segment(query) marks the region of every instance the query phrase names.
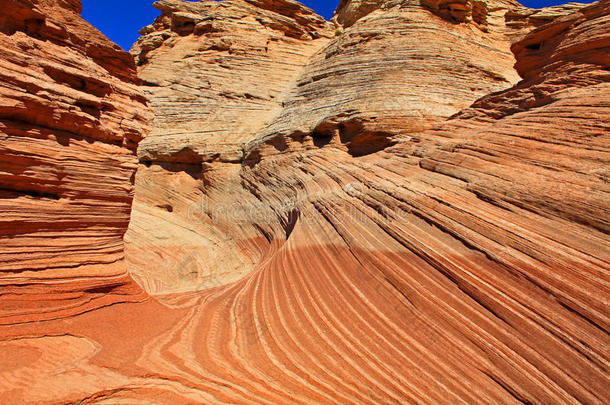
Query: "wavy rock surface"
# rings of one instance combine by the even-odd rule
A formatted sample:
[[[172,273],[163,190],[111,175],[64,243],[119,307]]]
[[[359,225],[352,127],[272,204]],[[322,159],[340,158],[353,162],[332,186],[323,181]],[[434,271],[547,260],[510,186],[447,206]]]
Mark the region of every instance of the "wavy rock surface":
[[[247,254],[260,252],[248,273],[232,284],[202,282],[193,266],[191,288],[216,287],[106,308],[69,319],[0,329],[4,365],[0,370],[0,403],[63,403],[348,404],[461,403],[604,404],[609,402],[608,310],[609,276],[608,168],[610,164],[610,2],[606,0],[539,27],[511,47],[523,80],[465,106],[447,119],[438,114],[417,128],[406,112],[399,120],[393,103],[379,119],[387,128],[374,127],[377,118],[358,120],[361,115],[327,114],[321,122],[292,121],[280,112],[243,144],[243,163],[203,159],[200,163],[143,159],[142,171],[151,191],[141,197],[146,205],[160,204],[155,194],[167,189],[171,199],[186,206],[204,196],[216,203],[184,214],[198,221],[199,242],[222,230],[230,243],[245,239],[240,232],[252,232],[251,244],[238,248]],[[303,91],[298,85],[287,91],[282,102],[316,118],[318,93]],[[150,280],[140,280],[149,290],[168,288],[152,266]],[[345,30],[343,36],[375,16],[375,11]],[[299,77],[316,68],[317,53]],[[361,149],[381,137],[381,148]],[[181,277],[176,289],[188,289],[187,277]],[[229,214],[216,210],[228,204],[233,207]]]
[[[341,131],[340,141],[354,157],[368,154],[392,145],[394,136],[422,130],[453,115],[482,96],[511,86],[519,80],[509,44],[531,26],[521,6],[510,2],[489,2],[484,15],[470,10],[467,18],[459,21],[444,12],[445,5],[421,4],[417,1],[340,3],[335,20],[345,26],[336,30],[311,11],[293,2],[235,1],[193,3],[167,0],[154,4],[163,14],[152,25],[143,29],[144,34],[132,50],[138,62],[140,73],[156,114],[153,133],[138,148],[141,163],[132,220],[126,240],[131,271],[150,293],[164,293],[221,285],[238,279],[253,270],[270,244],[264,224],[277,221],[276,215],[242,186],[240,172],[246,144],[272,138],[280,154],[291,141],[323,146]],[[523,13],[519,27],[510,26],[518,19],[508,13]],[[345,22],[345,15],[356,16]]]
[[[132,58],[80,18],[80,1],[3,1],[0,27],[0,238],[0,324],[9,324],[70,315],[113,303],[143,299],[142,292],[126,273],[122,239],[128,225],[132,198],[132,177],[136,168],[135,151],[138,143],[148,131],[151,114],[140,90]]]

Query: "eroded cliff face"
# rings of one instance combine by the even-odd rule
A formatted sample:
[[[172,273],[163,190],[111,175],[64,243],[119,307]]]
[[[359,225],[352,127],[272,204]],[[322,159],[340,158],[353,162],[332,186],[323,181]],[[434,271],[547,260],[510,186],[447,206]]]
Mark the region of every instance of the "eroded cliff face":
[[[519,28],[529,29],[533,26],[538,26],[549,22],[560,16],[576,11],[585,5],[581,3],[571,3],[539,9],[531,9],[523,6],[516,1],[508,0],[483,1],[478,0],[341,0],[333,18],[335,22],[343,26],[348,27],[369,14],[382,10],[395,10],[420,5],[445,20],[458,24],[467,22],[472,23],[484,30],[501,30],[510,29],[505,34],[523,33]]]
[[[143,142],[127,254],[138,280],[150,293],[180,292],[142,302],[117,305],[67,319],[0,329],[0,351],[7,354],[0,375],[0,402],[183,403],[238,404],[531,403],[608,403],[608,294],[610,262],[608,208],[610,153],[610,1],[540,12],[556,16],[549,24],[539,24],[531,10],[503,8],[488,29],[468,16],[462,22],[414,4],[376,8],[346,24],[341,34],[293,2],[267,1],[203,3],[161,2],[162,15],[134,49],[156,116],[154,135]],[[207,14],[244,9],[259,16],[270,27],[247,31],[251,20],[245,14],[220,19],[244,51],[208,49],[191,64],[170,55],[219,39],[210,33],[195,34],[197,25],[220,22]],[[289,42],[294,54],[275,53],[273,58],[243,44],[262,32]],[[260,82],[251,78],[233,89],[275,95],[275,100],[223,95],[239,77],[255,77],[250,65],[271,66]],[[188,105],[189,120],[169,108],[182,97],[198,97],[203,78],[213,90]],[[522,80],[511,79],[511,56],[487,66],[508,50],[510,39],[520,37],[511,47]],[[226,129],[209,116],[226,104],[229,116]],[[168,38],[142,54],[142,47],[157,31]],[[192,24],[172,25],[175,13],[191,13]],[[157,83],[154,66],[177,71]],[[227,71],[198,62],[221,57]],[[262,104],[274,113],[241,114]],[[454,53],[432,53],[433,41]],[[157,267],[165,261],[177,263],[176,270]],[[383,76],[383,66],[394,68],[395,76]],[[194,258],[175,247],[182,244],[194,252]],[[187,126],[197,116],[203,129]],[[364,32],[382,32],[381,38],[365,36]],[[405,86],[418,97],[405,98]],[[169,127],[182,134],[172,139]]]
[[[281,201],[297,201],[290,214],[296,218],[286,242],[257,269],[255,285],[243,285],[255,301],[256,291],[280,290],[266,306],[257,298],[250,315],[263,318],[273,325],[263,341],[283,347],[294,356],[289,362],[295,375],[311,355],[319,365],[324,349],[300,352],[300,356],[286,347],[325,346],[349,358],[353,345],[393,342],[376,351],[367,346],[365,360],[353,366],[377,384],[377,401],[440,403],[494,403],[522,401],[528,403],[604,403],[609,396],[605,380],[607,356],[608,217],[609,105],[609,2],[603,2],[539,28],[512,47],[518,59],[516,67],[525,80],[510,89],[483,98],[453,118],[424,131],[398,134],[394,139],[397,144],[373,154],[354,156],[342,140],[350,127],[340,128],[323,146],[290,141],[278,151],[278,141],[268,136],[248,143],[242,176],[245,185],[280,216],[287,214]],[[333,377],[343,382],[350,374],[332,366],[324,371],[328,385]],[[349,397],[343,401],[363,402],[375,400]]]
[[[122,239],[129,222],[137,144],[148,131],[151,114],[141,90],[132,58],[81,19],[79,1],[1,1],[0,25],[0,212],[0,325],[66,316],[118,302],[140,300],[145,296],[126,273]]]
[[[203,366],[217,378],[254,390],[256,398],[246,397],[243,402],[412,403],[603,403],[608,396],[606,374],[608,251],[608,81],[608,3],[590,7],[533,31],[511,47],[518,59],[516,69],[525,80],[517,84],[507,38],[523,37],[525,28],[537,25],[526,21],[513,27],[515,13],[504,7],[502,19],[485,25],[471,17],[459,20],[404,1],[397,7],[381,7],[356,20],[339,36],[328,41],[301,70],[296,81],[281,98],[283,108],[245,142],[242,163],[202,158],[204,164],[198,197],[211,204],[195,214],[209,222],[197,231],[206,238],[220,227],[215,208],[229,206],[236,226],[225,233],[231,241],[260,232],[264,238],[255,246],[239,246],[262,256],[241,281],[205,294],[197,315],[208,340],[196,346],[206,353],[227,353]],[[189,266],[192,289],[223,284],[219,277],[195,276],[199,270]],[[174,275],[189,288],[180,265]],[[206,266],[225,269],[221,263],[207,258]],[[197,344],[195,334],[177,340]],[[224,397],[219,402],[239,401],[240,395]],[[161,178],[171,175],[161,167],[154,169]],[[222,177],[231,163],[233,179]],[[254,218],[248,215],[248,207],[256,207]],[[489,92],[470,108],[462,109]],[[208,136],[223,139],[218,131]]]
[[[152,25],[143,29],[143,36],[131,49],[139,65],[139,73],[156,115],[153,132],[139,147],[138,195],[135,201],[130,230],[126,238],[131,272],[149,292],[155,293],[212,287],[239,279],[249,272],[260,260],[269,243],[255,223],[241,221],[253,209],[247,205],[253,196],[240,186],[239,172],[245,144],[281,111],[284,93],[293,86],[300,72],[310,59],[334,34],[334,29],[323,18],[296,2],[230,1],[196,3],[166,0],[153,4],[163,13]],[[205,215],[209,207],[216,207],[216,219]]]
[[[253,270],[271,244],[269,224],[290,222],[290,218],[279,218],[242,185],[241,166],[245,159],[255,161],[257,156],[243,153],[249,143],[273,142],[279,154],[292,142],[315,147],[334,142],[356,157],[382,150],[393,144],[397,135],[423,130],[447,118],[484,95],[510,87],[519,80],[510,48],[511,40],[533,26],[522,18],[520,27],[512,27],[506,14],[525,9],[513,3],[487,2],[485,18],[471,17],[458,21],[440,12],[430,12],[431,5],[413,1],[340,4],[333,26],[308,9],[293,2],[235,1],[193,3],[166,0],[155,4],[164,14],[142,32],[143,36],[132,50],[156,115],[153,133],[140,146],[137,194],[127,244],[130,269],[149,292],[158,293],[210,287],[237,280]],[[344,15],[351,15],[355,21],[345,21]],[[358,10],[362,7],[369,11],[364,15]]]

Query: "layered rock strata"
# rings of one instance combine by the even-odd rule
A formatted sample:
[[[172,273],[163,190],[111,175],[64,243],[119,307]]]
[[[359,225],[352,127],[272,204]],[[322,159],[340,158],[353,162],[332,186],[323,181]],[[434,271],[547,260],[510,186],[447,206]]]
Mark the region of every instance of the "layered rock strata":
[[[291,141],[281,154],[274,139],[263,138],[248,144],[247,154],[255,164],[243,170],[246,186],[267,202],[298,199],[297,219],[285,245],[261,270],[257,291],[274,288],[277,283],[303,292],[285,300],[284,307],[300,310],[277,309],[283,301],[252,311],[273,319],[293,319],[293,325],[302,325],[314,310],[298,318],[301,309],[313,307],[332,329],[307,333],[313,348],[316,334],[330,344],[364,329],[358,340],[395,338],[392,354],[378,363],[373,362],[381,352],[368,351],[367,372],[388,378],[385,401],[435,403],[449,402],[602,403],[607,402],[608,322],[608,169],[610,146],[609,5],[607,1],[541,27],[513,46],[523,81],[508,90],[482,98],[469,108],[430,130],[397,136],[397,145],[376,153],[354,158],[341,146],[341,130],[322,148]],[[319,291],[323,285],[333,286],[325,299]],[[305,336],[290,336],[304,348]],[[266,336],[277,336],[282,328],[278,325]],[[354,342],[349,340],[342,349],[348,350]],[[274,205],[273,211],[282,212],[282,206]]]
[[[375,8],[361,17],[363,4],[342,3],[337,11],[334,26],[295,2],[233,1],[195,3],[165,0],[154,4],[163,14],[150,26],[142,30],[143,35],[132,50],[156,115],[153,132],[141,145],[137,192],[130,230],[126,239],[131,272],[151,294],[221,285],[239,279],[252,270],[269,247],[268,233],[260,223],[279,220],[241,184],[240,172],[246,144],[268,137],[277,144],[279,154],[290,141],[322,145],[335,138],[355,157],[378,151],[392,144],[396,135],[422,130],[458,112],[483,95],[506,88],[519,81],[510,47],[511,39],[532,25],[525,20],[519,28],[511,28],[506,16],[510,10],[526,10],[510,2],[491,2],[485,19],[454,21],[450,16],[430,13],[430,5],[412,1],[370,3]],[[345,15],[361,16],[355,21],[345,21]]]
[[[0,325],[72,315],[116,302],[142,300],[143,294],[126,273],[122,239],[129,223],[137,145],[147,132],[151,115],[141,91],[132,58],[81,19],[79,1],[3,1],[0,21],[0,225]]]
[[[168,239],[195,232],[204,241],[217,231],[229,242],[252,240],[237,248],[248,254],[259,251],[252,268],[233,284],[215,277],[204,279],[196,266],[177,283],[158,274],[151,259],[150,276],[140,271],[146,289],[200,289],[137,303],[116,305],[68,319],[0,329],[0,349],[5,354],[0,372],[0,403],[84,403],[335,404],[608,403],[608,297],[610,268],[608,208],[610,153],[610,2],[606,0],[540,26],[512,46],[522,80],[458,108],[449,118],[431,114],[424,122],[392,105],[370,118],[365,108],[342,112],[317,103],[329,82],[300,81],[318,66],[323,47],[300,72],[295,85],[284,92],[283,106],[316,118],[309,121],[280,112],[244,141],[241,161],[196,158],[197,163],[140,156],[148,190],[141,201],[151,207],[168,201],[154,196],[167,188],[171,200],[187,206],[204,195],[216,203],[187,214],[205,225],[174,232]],[[242,217],[230,220],[216,209],[229,205]],[[375,17],[382,9],[357,20],[342,36]],[[473,23],[447,21],[457,32]],[[235,251],[225,247],[226,256],[211,260],[227,260]],[[371,109],[380,103],[371,91]],[[441,88],[448,98],[458,90]],[[206,148],[199,148],[195,156],[206,156]],[[424,94],[438,112],[434,97]],[[427,10],[432,21],[442,18]],[[171,204],[166,213],[179,213]],[[160,221],[160,229],[174,229]],[[361,80],[369,86],[370,74]]]
[[[142,30],[143,35],[131,50],[139,66],[139,73],[156,114],[153,132],[139,147],[139,159],[142,164],[137,176],[138,192],[127,239],[128,257],[132,273],[149,292],[154,293],[211,287],[238,279],[248,273],[261,258],[269,243],[254,224],[243,219],[253,213],[252,209],[239,203],[253,197],[239,186],[239,173],[244,144],[282,110],[283,95],[295,82],[300,72],[310,59],[334,34],[332,27],[321,17],[297,2],[230,1],[193,3],[165,0],[153,4],[163,13],[152,25]],[[209,217],[207,211],[215,206],[215,217]],[[237,202],[227,206],[226,201]]]
[[[243,161],[230,188],[240,194],[221,193],[213,200],[221,205],[258,206],[256,224],[270,245],[249,275],[237,283],[205,293],[197,312],[207,341],[196,349],[208,353],[202,373],[250,390],[241,397],[218,392],[220,402],[293,403],[604,403],[609,395],[605,382],[607,367],[608,219],[608,59],[608,2],[582,10],[537,29],[512,46],[523,81],[505,90],[484,97],[458,113],[461,86],[426,85],[424,74],[381,95],[382,80],[366,71],[371,65],[342,62],[354,70],[333,69],[353,46],[366,55],[368,41],[340,46],[365,27],[407,12],[412,20],[420,13],[454,33],[473,32],[496,41],[509,26],[483,31],[470,22],[448,21],[415,7],[375,11],[358,20],[313,56],[283,100],[284,108],[244,146]],[[416,116],[417,100],[393,104],[391,96],[407,86],[423,100],[428,112]],[[217,193],[213,173],[228,163],[205,162],[202,194]],[[470,81],[488,86],[487,78],[470,65]],[[429,56],[430,72],[454,71]],[[436,99],[429,89],[436,89],[444,95]],[[380,48],[392,42],[386,38],[376,44]],[[454,99],[453,110],[441,101]],[[367,55],[363,60],[385,60]]]

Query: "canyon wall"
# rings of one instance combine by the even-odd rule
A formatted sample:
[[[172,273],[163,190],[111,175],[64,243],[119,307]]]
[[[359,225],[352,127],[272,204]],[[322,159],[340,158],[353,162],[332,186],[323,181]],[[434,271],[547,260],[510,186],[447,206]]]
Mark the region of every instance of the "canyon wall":
[[[129,223],[137,145],[148,131],[152,114],[140,89],[133,59],[82,19],[79,1],[0,1],[3,10],[0,19],[0,177],[0,292],[0,325],[71,315],[117,302],[143,300],[144,294],[126,273],[122,238]]]
[[[131,50],[138,64],[138,71],[156,116],[152,134],[140,144],[136,197],[129,231],[126,238],[130,271],[148,292],[155,294],[213,287],[235,281],[252,271],[276,236],[267,226],[281,221],[286,228],[290,218],[280,218],[243,186],[240,172],[247,143],[260,138],[273,138],[280,152],[291,141],[325,144],[343,127],[342,142],[352,155],[366,155],[391,145],[396,135],[422,130],[453,115],[487,93],[504,89],[519,81],[510,47],[513,39],[535,26],[530,14],[538,14],[513,2],[475,3],[486,7],[484,12],[459,20],[441,11],[430,13],[431,4],[414,1],[341,2],[332,25],[296,2],[245,1],[199,2],[164,0],[154,4],[163,14],[150,26],[143,28],[141,37]],[[547,16],[561,13],[546,11]]]
[[[151,294],[211,287],[236,280],[247,274],[260,260],[269,243],[255,223],[244,220],[253,210],[252,196],[238,184],[244,144],[282,110],[283,96],[293,84],[308,61],[335,33],[323,18],[296,2],[278,2],[285,8],[269,3],[252,1],[188,2],[165,0],[154,4],[163,13],[153,24],[142,30],[143,35],[132,49],[146,93],[155,112],[154,129],[149,137],[141,143],[139,150],[140,167],[137,178],[137,193],[129,232],[126,237],[130,271]],[[207,212],[212,206],[218,214],[210,218]]]
[[[297,220],[286,243],[261,267],[255,286],[245,286],[253,298],[251,317],[264,317],[271,325],[263,339],[294,355],[289,363],[297,376],[308,356],[333,350],[349,358],[354,346],[369,348],[354,368],[386,402],[464,403],[604,403],[609,395],[605,382],[608,338],[608,164],[610,157],[609,2],[604,2],[537,29],[512,47],[523,81],[509,89],[483,98],[451,118],[425,131],[398,134],[395,145],[373,154],[354,157],[345,141],[364,135],[341,126],[322,146],[290,139],[281,154],[272,135],[248,143],[243,178],[247,187],[282,213],[283,207],[275,202],[298,198]],[[324,363],[326,380],[345,381],[350,373]],[[270,305],[255,291],[280,290]],[[296,340],[296,347],[315,347],[320,349],[300,352],[287,348]],[[345,403],[371,400],[348,398]],[[381,339],[379,350],[371,349]]]
[[[145,90],[155,114],[151,135],[140,143],[132,219],[126,237],[127,262],[135,280],[154,298],[121,303],[65,319],[0,327],[0,403],[74,403],[337,404],[608,403],[610,247],[609,199],[610,135],[610,1],[534,11],[510,2],[417,3],[410,1],[342,1],[333,22],[326,22],[294,1],[246,0],[192,3],[166,0],[156,3],[162,14],[132,49]],[[65,295],[46,289],[60,301]]]
[[[282,109],[245,137],[242,159],[211,158],[215,149],[200,149],[194,170],[203,169],[196,196],[211,203],[187,219],[206,218],[197,233],[208,239],[224,221],[240,225],[224,234],[232,241],[261,233],[261,244],[237,247],[262,256],[241,281],[205,293],[194,319],[206,336],[204,344],[194,332],[175,340],[205,354],[205,374],[245,389],[244,394],[220,392],[211,381],[205,385],[223,402],[286,403],[603,403],[609,393],[605,383],[608,335],[608,175],[609,151],[608,1],[562,17],[558,9],[550,26],[526,21],[515,25],[515,12],[500,3],[503,16],[459,19],[408,1],[392,8],[384,5],[357,19],[310,57],[293,84],[281,97]],[[222,286],[223,280],[190,265],[164,277],[170,283],[179,278],[183,289]],[[165,153],[160,139],[148,139],[140,155],[145,161],[151,149]],[[215,271],[228,259],[220,253],[200,262]],[[232,126],[211,131],[205,138],[231,140]],[[157,176],[187,176],[151,162]],[[148,62],[165,61],[171,51],[161,48]],[[217,207],[231,207],[230,217],[217,220]],[[149,93],[153,101],[167,90],[154,88]],[[512,47],[517,63],[508,52],[511,39],[521,37]],[[176,181],[170,193],[184,186]],[[221,243],[219,251],[234,253]],[[204,69],[209,80],[218,76]],[[148,65],[140,68],[146,78]],[[255,80],[256,88],[267,85]]]

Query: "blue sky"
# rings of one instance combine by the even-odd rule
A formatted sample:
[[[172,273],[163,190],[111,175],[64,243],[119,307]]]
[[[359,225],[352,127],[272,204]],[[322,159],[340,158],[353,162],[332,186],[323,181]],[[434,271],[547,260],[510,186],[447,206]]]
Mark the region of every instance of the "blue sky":
[[[83,6],[83,17],[101,31],[108,37],[127,51],[137,39],[139,29],[151,23],[160,13],[152,7],[153,0],[82,0]],[[338,4],[340,0],[302,0],[301,2],[314,10],[328,19],[332,16],[334,10]],[[560,4],[570,1],[552,0],[521,0],[522,4],[535,8],[545,7],[551,5]],[[585,2],[592,2],[587,0],[579,0]]]

